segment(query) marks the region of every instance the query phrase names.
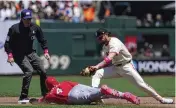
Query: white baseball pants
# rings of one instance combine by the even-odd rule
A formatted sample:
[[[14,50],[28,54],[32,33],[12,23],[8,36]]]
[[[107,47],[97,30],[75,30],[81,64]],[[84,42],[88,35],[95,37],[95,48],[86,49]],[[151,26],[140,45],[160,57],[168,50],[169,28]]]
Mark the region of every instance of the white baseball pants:
[[[128,63],[124,65],[117,67],[119,66],[113,66],[115,65],[107,67],[97,70],[95,74],[92,77],[92,87],[98,87],[100,83],[100,79],[103,78],[121,77],[123,77],[127,79],[138,87],[140,88],[149,94],[149,95],[154,97],[155,99],[160,100],[161,98],[161,96],[151,87],[147,84],[146,84],[142,78],[139,74],[134,67],[132,63]]]

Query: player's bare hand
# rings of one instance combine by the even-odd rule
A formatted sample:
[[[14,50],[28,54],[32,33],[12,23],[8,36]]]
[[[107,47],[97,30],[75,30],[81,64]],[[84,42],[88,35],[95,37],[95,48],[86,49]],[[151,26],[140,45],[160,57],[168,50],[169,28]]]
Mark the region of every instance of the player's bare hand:
[[[8,58],[7,62],[12,63],[14,62],[14,58]]]
[[[8,53],[8,58],[7,62],[8,62],[12,65],[14,61],[14,59],[12,53],[10,53],[9,55]]]
[[[44,56],[49,62],[50,58],[50,57],[48,49],[45,49],[44,52]]]
[[[39,104],[38,99],[34,98],[31,98],[29,101],[29,103],[34,104],[32,105],[36,105]]]

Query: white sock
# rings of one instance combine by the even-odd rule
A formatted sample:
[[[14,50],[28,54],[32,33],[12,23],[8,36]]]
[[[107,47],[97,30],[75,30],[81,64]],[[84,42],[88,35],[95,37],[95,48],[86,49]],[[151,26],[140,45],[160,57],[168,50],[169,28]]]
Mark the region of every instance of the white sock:
[[[123,98],[124,94],[123,92],[118,91],[119,97],[122,98]]]
[[[100,78],[93,77],[92,80],[92,87],[97,88],[99,87],[100,82]]]

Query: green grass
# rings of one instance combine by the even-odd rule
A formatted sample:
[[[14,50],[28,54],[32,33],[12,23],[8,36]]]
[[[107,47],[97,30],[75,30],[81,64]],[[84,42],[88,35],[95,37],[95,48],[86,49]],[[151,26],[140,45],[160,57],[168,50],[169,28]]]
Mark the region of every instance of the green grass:
[[[137,106],[125,106],[111,105],[54,105],[40,106],[25,106],[21,105],[23,106],[0,106],[0,108],[157,108],[155,107],[151,107]]]
[[[175,95],[175,77],[171,76],[158,76],[156,77],[144,77],[144,80],[151,86],[160,94],[163,96],[166,96],[171,97]],[[0,96],[19,96],[21,89],[22,79],[23,78],[18,76],[12,77],[2,77],[1,75],[0,80]],[[103,79],[101,83],[103,84],[107,84],[111,87],[123,92],[128,91],[133,93],[139,96],[147,96],[146,93],[145,93],[131,83],[126,80],[127,79],[121,78],[114,78],[112,79]],[[75,81],[79,82],[83,84],[90,85],[91,81],[91,78],[87,77],[69,76],[58,76],[56,77],[58,81],[68,80]],[[40,92],[39,77],[34,76],[32,79],[29,94],[29,96],[36,97],[36,96],[40,96]]]

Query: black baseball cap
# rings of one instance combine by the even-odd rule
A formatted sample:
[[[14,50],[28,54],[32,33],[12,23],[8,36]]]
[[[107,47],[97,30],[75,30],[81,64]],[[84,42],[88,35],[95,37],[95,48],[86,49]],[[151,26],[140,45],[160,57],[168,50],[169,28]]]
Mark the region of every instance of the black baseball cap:
[[[26,19],[31,19],[32,18],[32,14],[31,10],[27,9],[25,9],[21,11],[21,18]]]
[[[111,33],[109,32],[105,29],[103,28],[101,28],[97,30],[95,34],[96,38],[97,38],[102,35],[106,33]]]

